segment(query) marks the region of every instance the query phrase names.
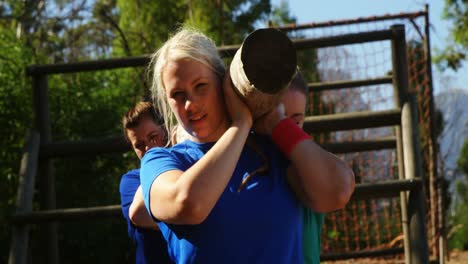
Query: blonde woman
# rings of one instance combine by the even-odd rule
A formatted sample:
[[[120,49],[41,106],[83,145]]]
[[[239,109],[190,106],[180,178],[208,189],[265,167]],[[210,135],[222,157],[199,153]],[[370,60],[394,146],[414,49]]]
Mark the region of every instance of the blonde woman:
[[[181,29],[153,55],[152,65],[153,75],[152,94],[166,121],[166,127],[170,132],[176,121],[189,135],[189,139],[170,148],[153,148],[146,153],[141,162],[141,182],[146,207],[159,226],[168,244],[169,255],[177,263],[302,263],[302,204],[321,212],[336,210],[345,206],[354,188],[354,176],[344,162],[320,148],[290,119],[285,117],[284,108],[280,106],[256,123],[261,134],[252,132],[252,113],[235,92],[227,72],[213,42],[203,34],[191,29]]]

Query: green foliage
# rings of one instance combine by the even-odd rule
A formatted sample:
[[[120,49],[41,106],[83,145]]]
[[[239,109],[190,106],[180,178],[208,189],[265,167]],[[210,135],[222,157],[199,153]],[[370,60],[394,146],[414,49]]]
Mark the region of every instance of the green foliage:
[[[0,123],[2,126],[0,136],[0,225],[4,227],[8,227],[9,225],[7,217],[13,213],[16,197],[19,169],[23,144],[26,135],[32,120],[31,113],[32,101],[30,96],[32,92],[30,85],[26,79],[22,78],[25,74],[25,66],[31,62],[31,53],[30,49],[24,47],[18,40],[13,32],[7,29],[0,27]],[[3,228],[0,231],[0,263],[7,263],[6,259],[8,255],[10,236],[10,228]]]
[[[459,157],[457,161],[457,165],[461,172],[462,171],[464,173],[468,181],[468,138],[467,138],[464,143],[461,150]]]
[[[468,207],[465,203],[465,205],[459,207],[456,211],[455,216],[452,217],[451,220],[453,228],[453,236],[449,237],[449,246],[451,249],[458,248],[456,249],[467,250],[468,248],[468,225],[467,227],[468,219]]]
[[[188,17],[185,22],[190,25],[196,26],[211,37],[218,45],[235,44],[241,43],[245,36],[252,31],[258,26],[263,27],[263,25],[255,25],[260,22],[265,21],[271,11],[271,5],[269,0],[238,0],[216,1],[193,0],[189,2]]]
[[[456,71],[461,67],[463,62],[467,58],[468,42],[468,2],[465,0],[445,0],[445,5],[443,14],[443,18],[453,23],[453,25],[450,29],[450,33],[448,41],[449,43],[446,48],[441,51],[436,51],[436,55],[434,59],[440,69],[443,70],[450,68]]]
[[[269,24],[272,26],[277,26],[281,25],[286,24],[296,23],[296,19],[289,13],[289,7],[287,2],[285,1],[281,1],[280,5],[276,7],[274,7],[271,14],[269,18]]]
[[[455,206],[455,210],[453,215],[449,219],[449,224],[451,227],[451,231],[449,234],[449,244],[450,248],[456,248],[464,250],[468,250],[468,183],[459,181],[461,182],[457,182],[456,188],[457,194],[461,196],[461,201]]]
[[[468,250],[468,137],[464,143],[461,150],[457,163],[458,168],[465,176],[465,181],[461,180],[457,182],[456,189],[457,194],[460,198],[460,200],[455,206],[455,210],[454,214],[450,218],[450,226],[452,226],[452,230],[453,236],[449,237],[450,239],[449,244],[451,248],[456,248],[464,250]]]
[[[155,51],[179,25],[183,23],[187,12],[187,8],[186,1],[178,0],[148,1],[134,1],[116,0],[117,15],[113,18],[117,25],[113,27],[121,31],[113,44],[114,52],[116,56],[125,56],[149,54]],[[107,15],[107,20],[111,20],[112,15]],[[99,11],[102,17],[106,11]],[[106,6],[105,10],[110,10]]]

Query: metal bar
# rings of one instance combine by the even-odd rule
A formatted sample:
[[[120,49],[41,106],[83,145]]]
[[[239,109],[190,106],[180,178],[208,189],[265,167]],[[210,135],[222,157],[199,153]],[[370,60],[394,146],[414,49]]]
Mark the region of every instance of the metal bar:
[[[102,218],[113,217],[122,215],[121,206],[119,205],[110,205],[108,206],[89,207],[83,208],[74,208],[62,209],[46,210],[38,211],[30,213],[21,213],[13,215],[10,221],[17,224],[24,223],[44,223],[52,221],[73,221],[92,220],[96,220],[96,218]]]
[[[70,73],[83,72],[96,71],[134,67],[143,67],[148,65],[150,61],[150,55],[142,55],[144,56],[139,56],[107,59],[68,63],[49,64],[39,65],[31,65],[26,68],[26,72],[28,76],[37,76],[49,74],[57,74]],[[232,57],[240,46],[241,45],[231,45],[227,46],[219,47],[218,50],[223,57]]]
[[[34,192],[35,180],[37,169],[40,137],[38,133],[32,130],[26,138],[26,140],[20,167],[18,188],[16,206],[16,213],[30,213],[32,209],[32,204]],[[27,263],[29,240],[29,225],[14,225],[12,229],[12,240],[9,255],[8,264],[23,264]]]
[[[403,235],[403,241],[405,252],[405,263],[409,263],[409,259],[411,248],[410,250],[409,235],[409,226],[407,212],[407,193],[403,191],[400,195],[401,218]],[[400,180],[405,179],[405,167],[403,150],[403,146],[402,131],[401,126],[396,126],[395,129],[397,140],[397,152],[398,174]]]
[[[396,146],[396,141],[395,137],[391,137],[387,138],[384,138],[371,140],[350,142],[343,142],[327,143],[321,144],[321,147],[332,153],[339,154],[357,152],[373,151],[377,150],[388,149],[394,149]]]
[[[315,116],[310,116],[305,118],[304,126],[304,130],[309,133],[326,132],[333,131],[358,129],[378,127],[399,125],[401,112],[397,108],[392,110],[380,111],[378,112],[368,111],[348,113],[343,113]]]
[[[408,191],[417,190],[422,188],[422,179],[408,179],[406,180],[395,180],[376,183],[366,183],[356,184],[355,190],[352,196],[352,199],[365,199],[374,198],[395,197],[399,196],[400,192],[404,191]]]
[[[297,24],[293,24],[277,27],[279,29],[286,32],[307,29],[320,28],[325,27],[345,25],[362,23],[367,22],[382,21],[386,20],[403,19],[409,19],[414,18],[425,15],[427,11],[418,11],[420,12],[408,13],[392,14],[381,16],[363,17],[355,19],[337,20],[324,22],[312,23]]]
[[[390,40],[396,37],[394,31],[390,30],[381,30],[377,31],[363,32],[357,33],[353,33],[314,39],[300,39],[292,40],[296,48],[300,49],[319,48],[335,46],[340,46],[353,44],[357,44],[367,42],[379,41]]]
[[[34,103],[35,125],[36,128],[40,134],[40,138],[41,144],[45,144],[51,142],[51,125],[49,113],[48,86],[48,80],[46,75],[35,75],[33,78],[33,91]],[[48,159],[44,159],[39,163],[38,172],[40,206],[42,210],[54,209],[56,205],[55,200],[55,181],[52,160]],[[57,227],[55,223],[50,223],[41,230],[40,230],[44,243],[42,244],[44,255],[44,262],[55,264],[59,263]]]
[[[310,91],[315,92],[319,91],[332,90],[342,89],[349,88],[354,88],[358,87],[375,85],[384,84],[391,84],[393,79],[392,76],[387,76],[378,78],[362,80],[344,81],[325,82],[317,83],[312,83],[308,84]]]
[[[391,43],[392,51],[393,81],[395,97],[395,102],[396,106],[401,107],[409,90],[408,87],[408,77],[407,56],[405,34],[405,27],[402,25],[395,25],[390,28],[394,33],[395,37]]]
[[[105,153],[121,153],[126,152],[131,150],[130,144],[122,137],[111,137],[113,138],[97,139],[86,139],[81,141],[73,142],[54,142],[42,144],[40,150],[40,158],[52,158],[73,156],[94,155]]]
[[[104,206],[81,208],[73,208],[63,209],[47,210],[25,213],[18,213],[12,216],[11,221],[16,224],[37,223],[41,223],[53,221],[63,221],[94,220],[99,217],[104,217],[121,216],[121,205],[111,205],[109,206]],[[353,198],[384,197],[389,197],[397,195],[401,191],[412,190],[421,187],[421,180],[417,179],[410,179],[412,180],[390,181],[382,183],[375,183],[357,184]]]
[[[423,180],[422,175],[421,150],[419,144],[418,124],[416,98],[413,94],[408,96],[408,101],[404,103],[402,110],[402,126],[403,145],[405,164],[405,175],[407,179],[414,177],[418,177]],[[429,259],[426,227],[425,200],[423,190],[414,190],[409,193],[408,202],[408,214],[410,237],[410,246],[411,248],[410,263],[429,263]]]
[[[356,258],[377,257],[383,256],[394,255],[400,254],[404,252],[404,248],[389,248],[387,249],[367,250],[351,252],[347,253],[336,253],[322,254],[320,258],[321,261],[327,261],[342,260]]]
[[[94,155],[102,153],[116,153],[130,151],[131,147],[122,137],[113,137],[112,138],[100,139],[90,139],[77,142],[54,142],[41,145],[39,154],[41,158],[53,158],[73,156]],[[327,143],[320,145],[325,149],[334,153],[344,153],[359,152],[395,148],[396,145],[394,136],[389,138],[385,138],[372,140],[353,142]]]
[[[147,54],[143,56],[121,58],[117,58],[102,60],[89,61],[70,63],[66,63],[43,65],[32,65],[27,67],[26,72],[28,76],[39,76],[49,74],[69,73],[80,72],[105,70],[121,68],[146,66],[150,62],[150,58]],[[303,39],[293,40],[293,42],[298,49],[309,48],[314,48],[335,46],[360,43],[374,41],[389,40],[395,37],[392,29],[367,32],[346,34],[338,36],[327,37],[315,39]],[[232,45],[218,48],[218,50],[223,57],[232,57],[240,46],[241,45]]]
[[[104,153],[117,153],[131,151],[131,146],[121,137],[111,137],[113,138],[97,139],[91,139],[75,142],[53,142],[41,145],[39,154],[41,158],[54,158],[74,156],[93,155]],[[343,153],[360,152],[395,148],[396,144],[396,139],[393,137],[379,139],[353,142],[325,143],[321,145],[324,149],[337,154]]]
[[[26,70],[27,75],[32,76],[48,74],[70,73],[79,72],[96,71],[132,67],[146,66],[150,61],[150,57],[146,55],[143,56],[108,59],[69,63],[64,63],[41,65],[32,65],[27,67]]]
[[[404,26],[398,25],[391,28],[396,32],[398,37],[392,40],[391,46],[392,50],[392,69],[394,100],[396,107],[402,108],[404,94],[406,94],[408,90],[408,79],[406,55],[405,31]],[[409,230],[407,212],[407,193],[400,193],[400,200],[402,223],[402,228],[404,236],[405,263],[410,263],[410,256],[411,252],[409,234]],[[403,151],[402,135],[401,126],[395,127],[397,142],[397,150],[398,174],[400,179],[405,179],[405,167]]]

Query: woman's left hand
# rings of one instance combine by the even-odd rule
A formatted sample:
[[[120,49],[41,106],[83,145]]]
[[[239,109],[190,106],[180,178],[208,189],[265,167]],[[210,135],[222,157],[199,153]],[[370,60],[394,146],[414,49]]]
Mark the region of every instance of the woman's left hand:
[[[227,68],[224,80],[223,85],[226,107],[231,119],[234,124],[244,124],[250,129],[253,123],[252,118],[252,114],[244,101],[242,101],[240,97],[234,90],[235,88],[232,82],[230,76],[230,72]]]

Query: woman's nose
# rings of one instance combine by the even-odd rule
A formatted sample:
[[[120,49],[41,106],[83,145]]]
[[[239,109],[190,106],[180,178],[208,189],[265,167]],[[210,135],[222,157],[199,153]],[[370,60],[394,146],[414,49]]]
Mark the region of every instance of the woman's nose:
[[[189,110],[193,109],[193,108],[195,104],[194,96],[190,96],[189,98],[188,96],[185,102],[185,107],[186,111]]]

